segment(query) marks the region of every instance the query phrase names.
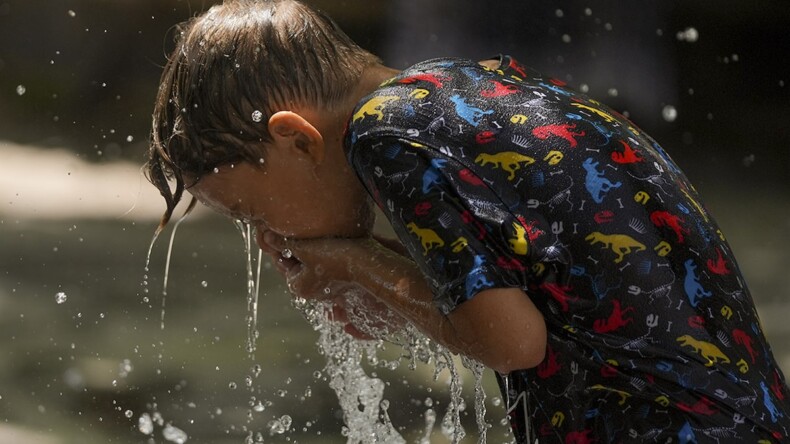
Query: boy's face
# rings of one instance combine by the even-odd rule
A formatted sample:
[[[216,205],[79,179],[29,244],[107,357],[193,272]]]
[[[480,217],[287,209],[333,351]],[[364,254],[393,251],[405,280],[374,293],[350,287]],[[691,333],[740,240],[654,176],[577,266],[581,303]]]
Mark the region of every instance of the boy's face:
[[[216,172],[205,174],[187,190],[202,203],[228,217],[249,222],[259,231],[269,230],[283,236],[296,238],[339,237],[356,237],[368,234],[372,223],[372,211],[366,194],[359,184],[343,185],[343,180],[316,173],[310,169],[306,170],[299,162],[281,158],[274,149],[267,158],[265,165],[254,165],[248,162],[220,166]]]

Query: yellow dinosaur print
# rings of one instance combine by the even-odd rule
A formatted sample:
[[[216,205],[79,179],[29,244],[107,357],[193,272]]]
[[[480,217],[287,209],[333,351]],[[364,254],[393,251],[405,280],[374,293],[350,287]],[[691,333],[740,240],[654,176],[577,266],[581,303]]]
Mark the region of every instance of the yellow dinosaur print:
[[[453,242],[451,244],[452,249],[453,253],[459,253],[465,248],[468,246],[468,240],[464,237],[459,237]]]
[[[730,359],[714,344],[696,339],[688,335],[684,335],[677,338],[677,341],[681,343],[681,346],[688,346],[693,348],[695,352],[699,354],[708,361],[705,365],[708,367],[712,366],[719,361],[726,363],[731,363]]]
[[[489,163],[493,163],[496,168],[500,168],[510,173],[508,180],[512,181],[515,177],[516,170],[520,169],[523,163],[526,167],[527,166],[535,162],[535,159],[512,151],[507,151],[494,154],[480,153],[474,161],[482,166],[486,165]]]
[[[427,255],[430,250],[434,248],[439,248],[444,246],[444,242],[433,229],[425,228],[420,228],[413,222],[407,223],[407,229],[418,237],[424,250],[424,255]]]
[[[641,251],[645,250],[646,246],[631,237],[627,235],[619,234],[606,235],[599,232],[592,232],[584,239],[592,245],[599,243],[603,243],[605,248],[609,248],[618,256],[614,261],[614,263],[621,263],[625,255],[630,254],[632,250]]]
[[[383,111],[384,106],[391,102],[399,100],[399,96],[378,96],[372,98],[361,107],[352,117],[353,122],[364,119],[367,116],[376,116],[377,120],[382,120],[384,116]]]
[[[616,119],[614,117],[607,113],[598,109],[583,104],[574,102],[570,104],[575,107],[587,110],[603,118],[607,122],[612,122]]]
[[[632,396],[630,393],[620,390],[604,386],[600,384],[597,384],[590,387],[590,389],[595,390],[603,390],[611,392],[616,393],[620,396],[620,400],[617,405],[624,405],[628,399],[628,398]]]
[[[528,250],[528,241],[526,237],[526,231],[524,227],[518,222],[514,222],[512,225],[515,231],[514,236],[508,240],[510,248],[515,254],[520,255],[526,255]]]
[[[685,189],[681,188],[681,192],[686,196],[691,203],[697,210],[703,218],[705,222],[709,222],[709,218],[706,211],[703,208]]]

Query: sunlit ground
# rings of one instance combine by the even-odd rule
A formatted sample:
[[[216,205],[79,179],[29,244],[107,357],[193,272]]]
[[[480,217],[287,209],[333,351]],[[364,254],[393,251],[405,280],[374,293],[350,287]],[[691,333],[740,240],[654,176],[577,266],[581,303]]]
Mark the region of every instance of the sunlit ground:
[[[0,142],[5,161],[0,185],[0,336],[0,443],[123,443],[148,442],[136,423],[141,414],[159,412],[164,422],[186,431],[190,443],[242,443],[248,431],[261,432],[268,442],[342,443],[340,410],[320,371],[324,362],[314,344],[317,335],[293,308],[275,271],[264,266],[259,321],[261,333],[254,359],[244,350],[246,335],[245,262],[242,238],[232,224],[201,212],[181,226],[175,241],[162,330],[162,293],[167,237],[160,239],[153,252],[146,294],[143,285],[146,254],[161,206],[160,199],[133,165],[88,165],[63,152],[34,158],[36,151],[17,156],[19,147]],[[790,263],[790,201],[787,190],[757,191],[726,184],[705,184],[701,189],[708,207],[718,220],[738,256],[775,353],[785,370],[790,370],[790,279],[786,264]],[[444,442],[439,425],[448,403],[446,371],[435,381],[428,365],[411,371],[405,361],[396,371],[369,367],[388,384],[384,397],[390,401],[389,415],[409,442],[417,442],[424,433],[426,399],[439,414],[431,442]],[[503,414],[491,373],[487,377],[489,442],[506,442],[507,430],[500,422]],[[464,391],[468,406],[464,419],[470,442],[476,442],[471,381],[467,374]],[[286,433],[270,435],[268,423],[287,414],[294,420]],[[263,368],[249,387],[245,380],[256,363]],[[159,425],[152,436],[155,442],[165,442]],[[393,347],[382,354],[393,359],[399,352]],[[264,410],[251,408],[260,400]]]

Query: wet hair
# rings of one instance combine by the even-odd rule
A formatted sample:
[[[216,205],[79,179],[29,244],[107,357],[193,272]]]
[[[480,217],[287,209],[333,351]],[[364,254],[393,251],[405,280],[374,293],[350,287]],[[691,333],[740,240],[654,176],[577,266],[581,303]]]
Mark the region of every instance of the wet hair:
[[[264,156],[262,144],[271,141],[267,121],[275,111],[293,109],[295,104],[331,108],[340,103],[359,79],[365,67],[380,62],[377,58],[357,45],[325,14],[295,0],[228,0],[177,26],[175,47],[163,71],[154,107],[151,138],[145,170],[148,180],[159,189],[167,205],[158,230],[166,225],[186,189],[185,178],[196,180],[219,165],[244,161],[259,163]]]

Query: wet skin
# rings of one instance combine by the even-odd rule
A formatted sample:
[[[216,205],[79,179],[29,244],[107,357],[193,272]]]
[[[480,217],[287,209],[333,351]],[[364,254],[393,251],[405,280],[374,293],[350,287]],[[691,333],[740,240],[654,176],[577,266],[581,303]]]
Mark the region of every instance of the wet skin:
[[[423,276],[411,259],[400,254],[397,241],[378,241],[371,236],[373,213],[370,199],[347,162],[342,142],[346,122],[358,100],[396,72],[380,65],[369,69],[344,105],[332,110],[309,107],[274,113],[267,123],[273,141],[261,145],[262,163],[243,162],[219,167],[218,171],[201,177],[187,190],[204,204],[229,217],[246,221],[256,226],[258,244],[272,259],[295,295],[312,299],[326,299],[329,287],[337,319],[347,323],[345,300],[333,296],[333,290],[352,284],[369,292],[362,307],[396,326],[405,318],[428,336],[457,353],[463,353],[502,373],[537,366],[545,356],[546,330],[543,317],[526,294],[520,288],[498,288],[484,290],[446,316],[435,307],[432,294]],[[348,323],[347,331],[359,337],[366,336]],[[282,252],[287,249],[293,254],[284,258]]]

